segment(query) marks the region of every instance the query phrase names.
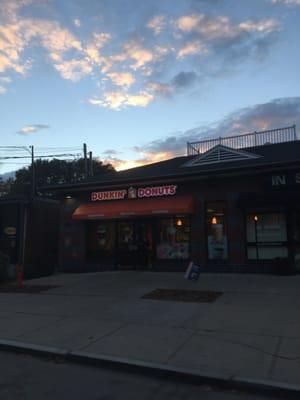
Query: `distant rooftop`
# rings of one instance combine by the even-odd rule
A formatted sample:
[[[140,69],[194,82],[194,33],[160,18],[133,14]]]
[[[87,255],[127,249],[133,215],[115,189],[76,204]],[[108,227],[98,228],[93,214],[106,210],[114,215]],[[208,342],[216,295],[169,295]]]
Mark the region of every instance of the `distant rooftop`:
[[[249,148],[253,147],[262,146],[266,144],[274,144],[293,141],[297,140],[296,125],[291,126],[269,130],[238,135],[225,137],[221,137],[207,140],[203,140],[195,142],[187,142],[187,156],[201,154],[209,150],[219,144],[235,149]]]

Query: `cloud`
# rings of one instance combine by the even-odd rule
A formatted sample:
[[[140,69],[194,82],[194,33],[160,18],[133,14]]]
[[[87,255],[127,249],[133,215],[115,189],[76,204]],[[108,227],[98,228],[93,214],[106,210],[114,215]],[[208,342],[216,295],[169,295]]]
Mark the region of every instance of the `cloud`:
[[[296,6],[300,5],[300,0],[272,0],[270,1],[274,4],[282,4],[290,6]]]
[[[166,24],[166,20],[164,16],[163,15],[160,15],[156,16],[152,19],[151,19],[147,25],[148,28],[153,30],[153,31],[155,35],[159,35],[163,30],[164,29]]]
[[[168,83],[152,82],[148,83],[148,90],[153,93],[157,96],[164,97],[168,97],[172,96],[179,91],[191,86],[196,83],[199,78],[194,71],[181,71],[172,78]]]
[[[8,18],[13,19],[17,19],[16,16],[18,11],[25,6],[32,4],[33,0],[2,0],[1,3],[1,14],[6,16]]]
[[[12,80],[10,77],[4,76],[0,76],[0,82],[5,83],[10,83]]]
[[[148,90],[158,96],[163,97],[168,97],[172,95],[174,90],[174,89],[171,84],[167,83],[154,82],[150,82],[148,85]]]
[[[136,70],[142,67],[143,67],[154,59],[154,53],[149,50],[143,47],[139,41],[130,41],[124,45],[124,49],[128,57],[134,60],[135,62],[131,66],[132,69]]]
[[[194,71],[190,71],[186,72],[187,71],[182,71],[176,75],[172,80],[172,86],[175,88],[183,88],[192,85],[197,80],[197,76],[195,72]]]
[[[107,75],[116,86],[127,87],[131,86],[135,81],[135,80],[134,76],[130,73],[122,72],[111,72],[113,73],[108,73]]]
[[[119,154],[121,154],[121,152],[113,149],[108,149],[103,152],[102,153],[103,155],[107,155],[111,156]]]
[[[35,124],[31,125],[27,125],[22,128],[18,131],[16,132],[19,134],[25,135],[38,132],[39,131],[45,129],[49,129],[50,127],[49,125],[41,124]]]
[[[16,73],[24,74],[32,66],[32,62],[29,58],[22,60],[23,51],[36,42],[45,48],[49,52],[50,60],[54,60],[58,63],[64,64],[66,62],[64,59],[65,54],[72,50],[77,51],[81,51],[82,47],[80,41],[75,38],[73,34],[66,29],[62,27],[56,22],[37,19],[27,18],[5,24],[0,26],[0,73],[13,68]]]
[[[129,94],[125,92],[121,91],[116,91],[114,92],[110,92],[104,93],[103,98],[94,98],[89,100],[90,104],[101,106],[115,110],[120,110],[124,108],[131,107],[145,107],[154,100],[154,96],[146,91],[143,91],[137,94]]]
[[[9,84],[11,82],[11,78],[6,76],[0,76],[0,94],[3,94],[7,92],[7,87],[5,85]]]
[[[173,156],[184,155],[186,150],[186,143],[190,142],[219,137],[237,135],[256,131],[260,131],[279,128],[295,124],[300,126],[300,97],[293,97],[291,98],[283,98],[275,99],[269,102],[240,109],[235,112],[230,114],[223,119],[213,124],[190,129],[184,132],[178,132],[164,138],[149,142],[142,146],[138,146],[132,149],[140,155],[143,154],[147,159],[151,159],[157,154],[168,154],[168,157]]]
[[[183,45],[179,50],[177,54],[177,58],[184,58],[187,56],[203,54],[206,55],[209,51],[207,47],[204,43],[199,40],[193,40],[195,41],[188,42]]]
[[[142,160],[125,160],[117,157],[110,156],[103,158],[101,156],[101,161],[106,164],[110,164],[118,171],[124,170],[136,167],[143,165],[145,165],[145,162]]]
[[[244,32],[258,32],[267,34],[278,29],[279,25],[278,22],[272,19],[265,19],[254,21],[251,20],[237,24],[233,23],[228,16],[222,16],[210,17],[204,14],[193,14],[182,16],[175,21],[175,27],[183,33],[188,33],[195,32],[199,34],[204,38],[211,40],[240,37]]]
[[[78,81],[84,77],[84,76],[89,75],[92,71],[93,69],[91,65],[87,60],[83,59],[79,60],[75,59],[64,61],[58,58],[58,63],[54,64],[55,69],[59,72],[64,79],[68,79],[74,81],[74,82]],[[52,56],[54,60],[55,60],[55,56]]]
[[[142,158],[136,159],[128,160],[116,157],[108,157],[100,160],[104,161],[104,163],[108,163],[112,164],[114,168],[118,171],[120,171],[145,165],[161,161],[171,158],[172,158],[172,153],[170,152],[166,152],[164,153],[159,153],[146,155],[146,153]]]
[[[92,18],[91,22],[97,17],[101,23],[86,25],[83,33],[81,27],[79,8],[74,15],[70,15],[69,26],[65,25],[59,14],[47,0],[43,0],[51,12],[43,19],[37,2],[30,0],[3,0],[5,12],[0,13],[0,73],[13,72],[25,76],[37,59],[29,55],[34,51],[42,49],[44,61],[50,63],[55,71],[60,74],[61,78],[75,82],[88,78],[98,87],[98,91],[90,96],[89,104],[118,110],[128,107],[146,107],[158,97],[174,96],[179,92],[198,89],[202,82],[211,81],[224,75],[224,71],[234,71],[243,61],[250,60],[261,61],[276,41],[276,34],[280,29],[279,23],[271,18],[257,19],[231,20],[228,15],[208,15],[203,12],[191,12],[178,15],[175,7],[168,16],[159,11],[160,7],[139,5],[128,18],[124,18],[125,6],[119,5],[110,9],[96,5],[92,6],[101,9],[102,13]],[[99,31],[99,26],[104,29],[107,15],[112,17],[113,23],[108,23],[116,30],[111,32]],[[132,29],[132,19],[140,21]],[[190,10],[198,8],[191,5],[197,2],[190,1]],[[1,83],[3,94],[7,87]],[[111,13],[118,10],[117,15]],[[143,8],[143,18],[140,17]]]

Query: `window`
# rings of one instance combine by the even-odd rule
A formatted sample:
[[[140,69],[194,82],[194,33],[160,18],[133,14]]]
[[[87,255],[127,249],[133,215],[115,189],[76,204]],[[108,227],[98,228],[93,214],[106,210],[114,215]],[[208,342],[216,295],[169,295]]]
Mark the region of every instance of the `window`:
[[[119,222],[118,227],[118,241],[119,245],[127,246],[128,245],[132,244],[134,241],[134,223],[131,221],[126,221],[124,222]]]
[[[87,246],[88,256],[92,258],[95,257],[103,256],[112,254],[114,246],[114,226],[112,222],[102,221],[89,221],[88,224],[88,235]]]
[[[300,269],[300,213],[299,211],[291,214],[291,238],[293,241],[293,249],[295,265],[297,270],[299,271]]]
[[[228,252],[226,219],[226,208],[224,203],[208,203],[206,209],[207,240],[208,250],[208,260],[226,260],[228,257]]]
[[[160,259],[189,259],[190,232],[190,227],[189,218],[182,216],[173,217],[162,219],[158,221],[158,237],[156,250],[157,258]]]
[[[286,216],[282,213],[252,213],[247,215],[247,249],[248,259],[253,260],[267,260],[287,258],[288,256],[286,221]]]

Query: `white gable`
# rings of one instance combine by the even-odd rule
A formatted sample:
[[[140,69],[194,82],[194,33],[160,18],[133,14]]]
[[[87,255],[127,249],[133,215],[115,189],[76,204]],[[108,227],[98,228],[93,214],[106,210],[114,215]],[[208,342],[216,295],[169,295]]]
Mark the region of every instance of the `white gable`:
[[[193,166],[204,165],[223,162],[229,162],[253,159],[261,156],[241,150],[232,149],[232,148],[221,145],[216,145],[216,146],[194,158],[190,161],[184,164],[183,167]]]

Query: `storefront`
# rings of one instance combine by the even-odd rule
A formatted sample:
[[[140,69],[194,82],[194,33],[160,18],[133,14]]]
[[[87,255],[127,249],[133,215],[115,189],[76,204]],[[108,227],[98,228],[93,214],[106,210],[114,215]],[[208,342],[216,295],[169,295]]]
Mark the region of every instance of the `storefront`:
[[[22,265],[24,270],[24,274],[26,278],[48,275],[52,273],[57,266],[58,244],[59,206],[57,201],[41,198],[28,198],[23,196],[21,197],[11,197],[1,198],[0,203],[0,252],[8,256],[9,260],[9,267],[7,272],[8,278],[13,278],[16,273],[16,265]]]
[[[298,270],[300,261],[300,141],[288,138],[283,142],[236,149],[219,143],[199,154],[180,157],[146,166],[123,171],[75,185],[61,185],[49,188],[61,197],[60,269],[65,270],[144,269],[169,271],[184,270],[191,260],[199,264],[207,271],[264,272],[272,271],[286,273]]]

